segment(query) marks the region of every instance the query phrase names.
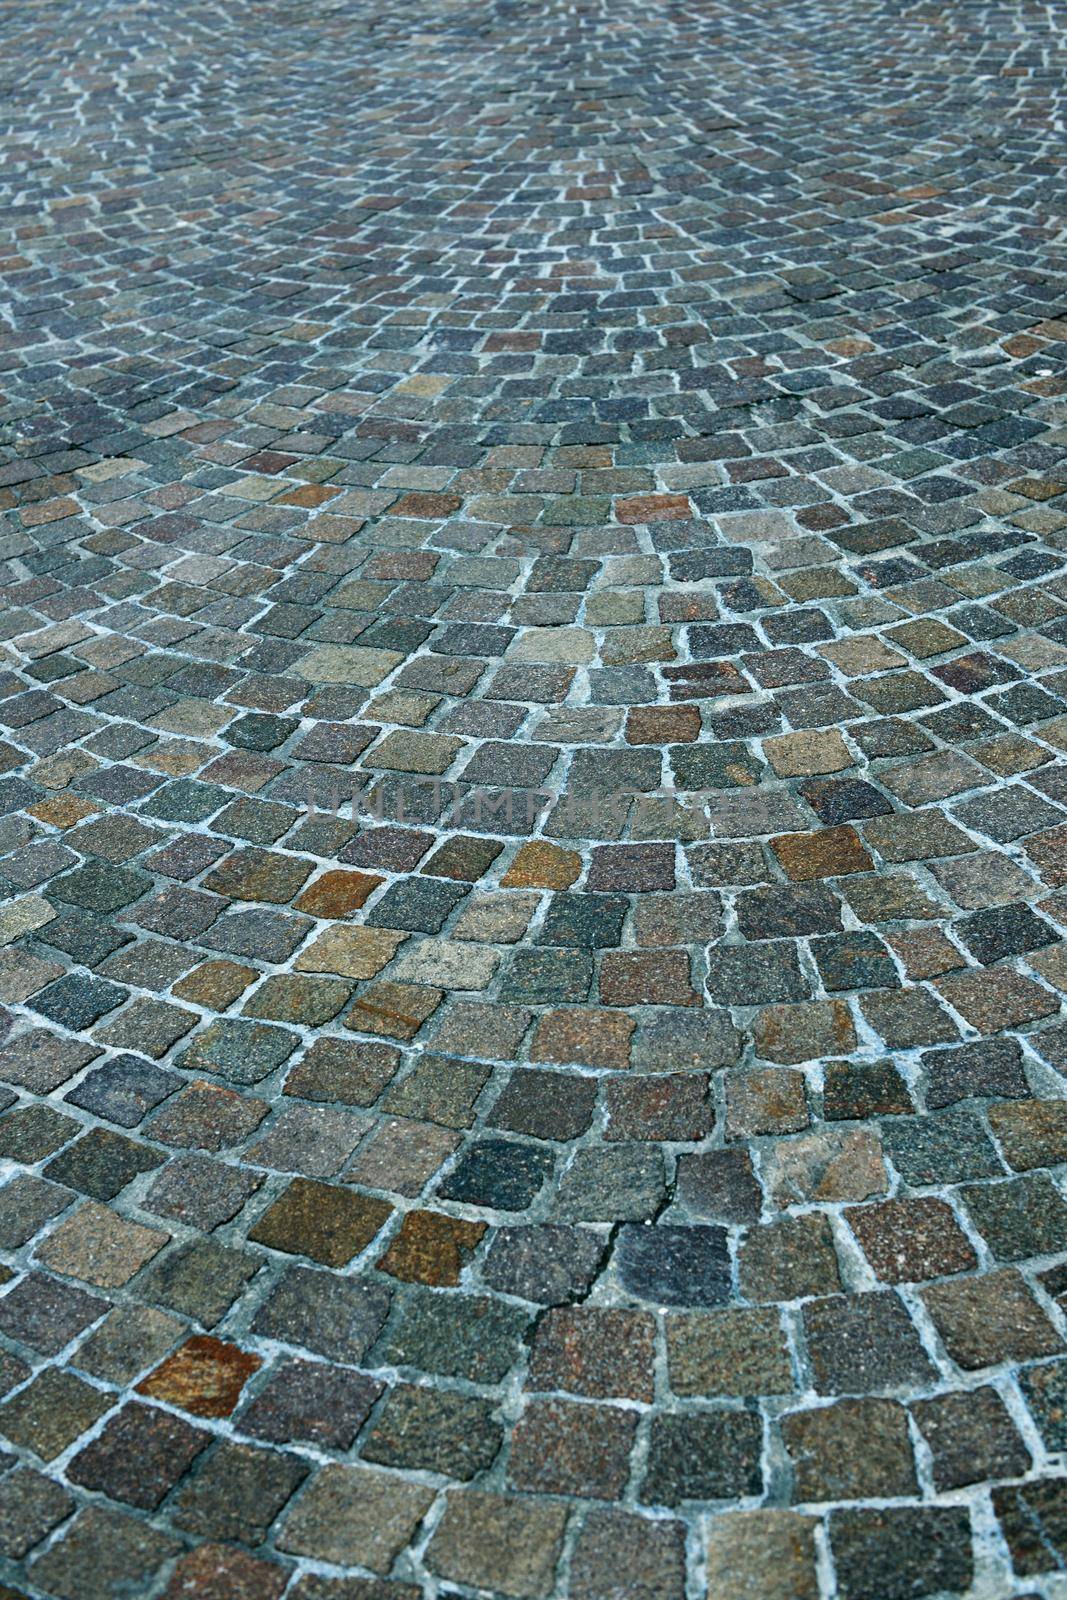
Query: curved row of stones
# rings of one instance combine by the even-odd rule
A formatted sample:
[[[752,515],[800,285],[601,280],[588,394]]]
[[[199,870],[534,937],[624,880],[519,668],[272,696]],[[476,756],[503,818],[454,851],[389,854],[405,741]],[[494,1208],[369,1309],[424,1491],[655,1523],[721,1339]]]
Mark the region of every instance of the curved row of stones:
[[[1067,1562],[1067,1025],[1067,505],[1062,230],[1056,215],[1059,5],[616,0],[144,6],[24,2],[0,11],[5,81],[1,434],[0,1119],[0,1593],[37,1600],[413,1600],[486,1594],[523,1600],[894,1600],[1060,1595]]]

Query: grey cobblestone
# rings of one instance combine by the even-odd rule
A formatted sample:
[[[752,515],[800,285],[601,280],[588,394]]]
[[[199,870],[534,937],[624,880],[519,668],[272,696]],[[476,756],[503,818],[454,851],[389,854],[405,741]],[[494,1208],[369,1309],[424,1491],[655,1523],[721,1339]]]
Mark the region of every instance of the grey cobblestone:
[[[1067,957],[1067,341],[1062,204],[1063,2],[653,1],[430,0],[109,6],[94,0],[2,4],[0,452],[0,1593],[48,1600],[438,1600],[481,1593],[513,1600],[1060,1600],[1067,1591]]]

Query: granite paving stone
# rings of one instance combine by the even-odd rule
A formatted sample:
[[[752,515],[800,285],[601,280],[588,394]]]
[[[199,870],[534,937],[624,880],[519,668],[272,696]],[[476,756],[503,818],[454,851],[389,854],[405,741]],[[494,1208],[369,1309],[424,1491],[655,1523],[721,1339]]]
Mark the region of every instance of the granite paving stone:
[[[1031,1465],[1031,1456],[999,1395],[992,1388],[980,1388],[966,1393],[950,1394],[919,1402],[913,1409],[913,1414],[932,1454],[934,1483],[938,1490],[955,1489],[967,1484],[991,1479],[1020,1477],[1026,1474]]]
[[[270,1450],[224,1440],[208,1455],[202,1456],[177,1491],[173,1503],[173,1520],[176,1526],[202,1539],[235,1541],[255,1547],[263,1543],[267,1531],[309,1472],[308,1464],[290,1452]]]
[[[1065,1538],[1063,1481],[1054,1476],[1031,1483],[994,1489],[993,1508],[1010,1553],[1013,1571],[1021,1577],[1026,1578],[1058,1570],[1062,1567]]]
[[[806,1304],[802,1312],[807,1356],[817,1392],[824,1394],[849,1393],[877,1393],[911,1387],[921,1388],[933,1381],[935,1373],[903,1303],[892,1290],[815,1300]]]
[[[181,1556],[174,1566],[165,1593],[167,1600],[187,1600],[197,1595],[203,1600],[279,1600],[289,1576],[287,1569],[231,1546],[209,1543],[202,1543]]]
[[[729,1584],[739,1600],[814,1600],[819,1593],[814,1540],[815,1519],[784,1510],[725,1512],[708,1523],[706,1556],[709,1586]]]
[[[101,1317],[110,1307],[106,1300],[88,1293],[65,1281],[37,1273],[29,1273],[14,1284],[0,1301],[0,1329],[9,1337],[46,1356],[56,1356],[76,1336]]]
[[[169,1235],[162,1230],[133,1222],[98,1201],[89,1201],[63,1220],[37,1250],[37,1259],[54,1270],[100,1288],[121,1287],[168,1242]]]
[[[23,1558],[75,1509],[76,1502],[63,1486],[31,1468],[17,1468],[0,1482],[0,1551],[9,1559]]]
[[[663,1414],[653,1419],[646,1474],[639,1494],[643,1503],[674,1508],[689,1500],[719,1501],[761,1494],[763,1483],[761,1459],[762,1429],[760,1418],[748,1409]]]
[[[116,1306],[104,1320],[78,1347],[74,1363],[90,1375],[121,1387],[129,1383],[147,1368],[155,1366],[177,1343],[186,1331],[185,1325],[175,1316],[147,1306]]]
[[[0,471],[0,1590],[55,1600],[420,1600],[481,1593],[508,1600],[1050,1600],[1067,1564],[1067,1189],[1067,325],[1062,220],[1063,4],[803,0],[680,7],[657,0],[447,0],[115,8],[97,0],[29,0],[0,12],[4,69]]]
[[[389,1570],[397,1554],[408,1542],[433,1499],[433,1491],[421,1483],[408,1483],[375,1469],[358,1466],[327,1465],[317,1475],[284,1522],[278,1542],[281,1549],[289,1553],[307,1555],[339,1565],[358,1565],[380,1573]]]
[[[793,1501],[798,1504],[854,1500],[869,1497],[906,1497],[918,1490],[905,1409],[896,1402],[879,1399],[844,1400],[828,1407],[790,1413],[781,1420],[782,1439],[791,1463]]]
[[[33,1238],[44,1224],[67,1209],[75,1199],[73,1193],[58,1184],[28,1173],[20,1173],[11,1178],[0,1191],[0,1247],[6,1250],[16,1250]]]
[[[211,1442],[210,1435],[162,1409],[133,1402],[111,1416],[98,1436],[76,1454],[68,1474],[75,1483],[104,1492],[113,1500],[153,1511],[195,1459]]]
[[[363,1459],[394,1468],[435,1472],[457,1481],[469,1481],[488,1469],[499,1451],[503,1436],[503,1425],[495,1418],[493,1402],[473,1396],[435,1391],[424,1386],[400,1384],[390,1392],[360,1448]]]
[[[52,1461],[64,1451],[109,1408],[109,1397],[68,1371],[53,1366],[46,1368],[27,1386],[5,1400],[0,1409],[0,1434],[13,1444],[28,1449],[43,1462]]]
[[[892,1507],[883,1509],[834,1511],[829,1518],[830,1542],[842,1600],[896,1600],[924,1593],[966,1594],[974,1573],[971,1522],[966,1510],[947,1507]]]
[[[150,1583],[183,1548],[179,1541],[131,1515],[99,1504],[84,1508],[59,1538],[31,1563],[30,1580],[50,1596],[55,1595],[60,1600],[115,1600],[132,1586]]]
[[[542,1600],[550,1591],[567,1518],[566,1507],[554,1500],[525,1496],[510,1496],[489,1491],[456,1491],[448,1494],[444,1513],[427,1548],[427,1563],[431,1571],[441,1577],[480,1588],[491,1588],[520,1600]]]
[[[342,1267],[369,1244],[391,1214],[392,1207],[387,1203],[342,1187],[297,1176],[263,1213],[248,1235],[250,1240],[290,1254],[303,1255],[329,1266]]]
[[[621,1498],[629,1475],[629,1458],[638,1421],[637,1413],[614,1407],[581,1404],[569,1401],[535,1400],[528,1403],[512,1435],[507,1480],[515,1489],[609,1501]]]
[[[245,1384],[262,1363],[261,1358],[212,1336],[198,1335],[189,1339],[137,1385],[136,1393],[163,1401],[195,1416],[214,1418],[228,1416],[235,1407]]]
[[[684,1524],[675,1519],[642,1517],[618,1510],[593,1509],[585,1519],[571,1558],[570,1593],[578,1600],[599,1600],[608,1595],[631,1597],[658,1595],[667,1600],[682,1600],[685,1574]]]

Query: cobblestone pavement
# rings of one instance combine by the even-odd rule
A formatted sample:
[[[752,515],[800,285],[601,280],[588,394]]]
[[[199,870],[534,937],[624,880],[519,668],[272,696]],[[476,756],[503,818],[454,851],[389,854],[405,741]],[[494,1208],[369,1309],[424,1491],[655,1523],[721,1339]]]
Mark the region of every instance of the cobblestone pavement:
[[[1021,0],[578,0],[245,0],[8,0],[0,9],[4,193],[0,597],[0,1032],[0,1595],[70,1600],[399,1600],[480,1594],[527,1600],[898,1600],[1067,1594],[1067,530],[1062,193],[1065,6]]]

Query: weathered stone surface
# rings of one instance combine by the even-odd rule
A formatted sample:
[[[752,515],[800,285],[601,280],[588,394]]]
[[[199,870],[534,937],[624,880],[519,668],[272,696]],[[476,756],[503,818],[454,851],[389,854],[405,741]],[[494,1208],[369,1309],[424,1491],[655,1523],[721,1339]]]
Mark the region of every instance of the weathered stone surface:
[[[709,1522],[707,1536],[707,1564],[709,1588],[714,1593],[718,1588],[737,1596],[737,1600],[815,1600],[818,1590],[814,1537],[815,1521],[790,1511],[770,1510],[719,1515]]]
[[[768,1308],[739,1308],[716,1312],[673,1315],[668,1319],[666,1331],[668,1368],[671,1390],[682,1397],[788,1393],[795,1387],[788,1345],[775,1310]]]
[[[423,1590],[524,1600],[902,1600],[1053,1588],[1067,1561],[1064,1503],[1067,1271],[1067,476],[1063,464],[1064,273],[1051,194],[1062,157],[1062,7],[783,0],[777,5],[377,5],[104,7],[95,0],[23,0],[4,40],[0,606],[0,1588],[60,1600],[418,1600]]]
[[[795,1204],[866,1199],[885,1191],[887,1175],[878,1137],[864,1129],[842,1130],[832,1128],[802,1135],[797,1140],[778,1140],[764,1169],[775,1203],[782,1208]]]
[[[406,1544],[433,1498],[433,1492],[421,1485],[403,1483],[392,1476],[367,1468],[331,1464],[322,1469],[286,1520],[277,1543],[282,1550],[344,1565],[362,1565],[380,1572],[388,1571],[398,1551]]]
[[[541,1502],[529,1497],[513,1498],[498,1494],[455,1491],[448,1496],[444,1515],[427,1549],[427,1566],[441,1577],[478,1588],[490,1588],[521,1600],[539,1600],[550,1591],[566,1519],[566,1507],[554,1501]]]
[[[198,1336],[191,1339],[138,1384],[136,1392],[164,1401],[196,1416],[211,1417],[227,1416],[234,1410],[244,1385],[262,1363],[260,1358],[214,1337]]]

